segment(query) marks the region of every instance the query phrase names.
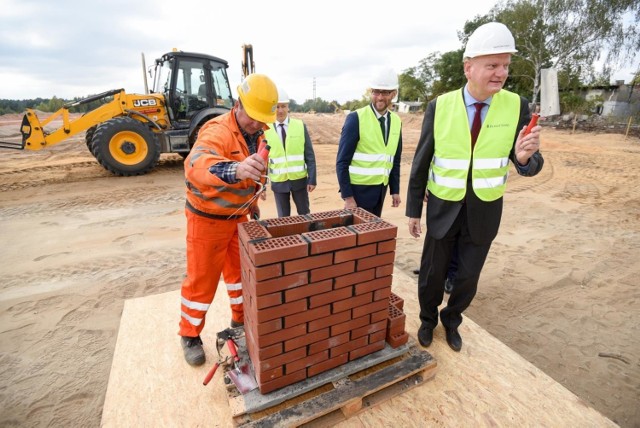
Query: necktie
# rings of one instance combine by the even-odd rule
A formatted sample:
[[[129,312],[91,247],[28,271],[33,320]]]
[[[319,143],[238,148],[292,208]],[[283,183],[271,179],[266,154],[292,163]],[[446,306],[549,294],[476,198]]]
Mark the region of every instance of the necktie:
[[[474,146],[479,134],[481,127],[481,111],[485,104],[486,103],[478,102],[473,104],[476,109],[471,129],[472,147]]]
[[[381,116],[378,120],[379,120],[381,128],[383,139],[383,140],[386,146],[387,140],[386,129],[386,125],[385,116]]]
[[[285,128],[283,123],[280,123],[279,125],[281,129],[281,139],[282,137],[283,146],[285,146],[286,137],[286,133]]]

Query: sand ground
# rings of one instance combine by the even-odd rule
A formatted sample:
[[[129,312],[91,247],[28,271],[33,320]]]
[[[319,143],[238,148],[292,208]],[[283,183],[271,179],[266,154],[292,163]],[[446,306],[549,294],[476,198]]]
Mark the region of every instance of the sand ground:
[[[0,426],[99,426],[124,300],[178,289],[185,271],[185,234],[183,172],[181,157],[163,154],[159,167],[142,177],[113,177],[95,161],[80,136],[40,152],[0,150],[0,234],[2,238],[0,279]],[[542,173],[532,179],[510,175],[501,230],[492,247],[480,281],[478,295],[465,315],[622,427],[640,427],[640,249],[640,140],[613,134],[576,133],[545,128],[541,146],[546,162]],[[342,208],[335,175],[335,156],[343,115],[297,115],[307,123],[315,146],[319,173],[317,189],[310,195],[313,212]],[[407,234],[404,199],[399,208],[391,208],[389,199],[382,216],[399,227],[395,265],[409,273],[418,265],[423,241]],[[403,114],[404,145],[401,198],[406,198],[407,177],[423,117]],[[20,116],[0,115],[0,140],[15,133],[21,121]],[[272,197],[261,203],[263,219],[277,216]]]

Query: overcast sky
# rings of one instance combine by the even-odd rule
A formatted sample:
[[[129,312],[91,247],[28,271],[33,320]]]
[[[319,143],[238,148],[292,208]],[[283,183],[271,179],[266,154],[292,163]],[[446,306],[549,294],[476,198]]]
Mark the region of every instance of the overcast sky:
[[[69,99],[121,88],[130,93],[144,93],[141,53],[145,54],[147,67],[164,53],[173,49],[210,54],[229,61],[229,74],[233,92],[241,79],[242,44],[253,44],[256,72],[267,74],[299,104],[310,98],[314,95],[328,101],[336,100],[340,103],[359,98],[364,94],[370,79],[381,67],[391,67],[398,73],[416,65],[433,51],[442,53],[461,48],[457,35],[466,21],[487,13],[497,0],[449,0],[436,8],[424,0],[377,0],[361,1],[337,0],[268,2],[252,0],[184,0],[180,1],[154,0],[0,0],[0,99],[60,98]],[[614,77],[629,82],[632,73],[630,69],[619,71]]]

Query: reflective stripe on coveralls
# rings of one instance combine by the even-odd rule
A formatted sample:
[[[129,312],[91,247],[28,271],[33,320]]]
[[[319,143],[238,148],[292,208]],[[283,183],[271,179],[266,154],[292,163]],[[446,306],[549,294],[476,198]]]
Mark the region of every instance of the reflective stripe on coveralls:
[[[393,160],[399,143],[401,124],[399,116],[395,113],[389,111],[390,125],[387,145],[385,146],[379,123],[370,105],[357,110],[359,125],[359,140],[349,167],[349,172],[351,184],[362,185],[372,185],[381,184],[388,185],[390,172],[393,167]]]
[[[506,188],[509,156],[516,133],[520,111],[520,96],[503,89],[492,97],[491,104],[484,121],[472,154],[471,141],[467,112],[460,89],[437,97],[434,124],[434,138],[436,142],[434,155],[430,167],[427,188],[429,192],[442,199],[452,201],[461,201],[466,193],[469,165],[472,158],[472,189],[481,201],[493,201],[502,197]]]

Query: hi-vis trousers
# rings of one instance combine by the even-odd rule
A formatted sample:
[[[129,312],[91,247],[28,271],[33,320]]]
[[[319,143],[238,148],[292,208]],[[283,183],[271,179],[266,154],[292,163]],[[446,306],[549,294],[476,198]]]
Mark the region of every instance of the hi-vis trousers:
[[[187,238],[186,243],[187,275],[182,284],[181,293],[181,303],[180,336],[197,337],[204,328],[206,314],[214,298],[220,278],[222,274],[230,301],[232,320],[244,323],[239,245],[237,225],[248,220],[245,216],[235,219],[213,219],[204,217],[187,210],[185,212],[187,219]]]

